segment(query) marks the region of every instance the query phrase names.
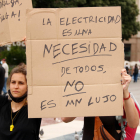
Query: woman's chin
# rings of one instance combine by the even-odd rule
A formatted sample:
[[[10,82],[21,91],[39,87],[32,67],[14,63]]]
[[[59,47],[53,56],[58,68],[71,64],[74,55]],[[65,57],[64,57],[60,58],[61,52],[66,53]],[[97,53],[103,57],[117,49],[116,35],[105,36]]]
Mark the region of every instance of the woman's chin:
[[[14,98],[19,98],[21,96],[17,94],[12,94]]]

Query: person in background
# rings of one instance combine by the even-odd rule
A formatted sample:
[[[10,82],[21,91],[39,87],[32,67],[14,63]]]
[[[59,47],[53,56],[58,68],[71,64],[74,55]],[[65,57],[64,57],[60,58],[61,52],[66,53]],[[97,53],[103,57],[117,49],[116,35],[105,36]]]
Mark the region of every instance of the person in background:
[[[127,62],[125,68],[127,72],[128,75],[130,72],[130,70],[129,72],[130,68],[128,65],[128,64]]]
[[[5,70],[5,80],[3,90],[4,95],[6,95],[7,91],[7,82],[9,69],[7,62],[6,64],[6,59],[2,59],[2,66]]]
[[[130,68],[129,73],[132,78],[133,75],[133,66],[130,66]]]
[[[140,77],[140,66],[139,68],[139,79]]]
[[[137,82],[138,74],[138,68],[137,64],[135,64],[134,71],[133,76],[134,74],[134,82]]]
[[[2,90],[4,85],[5,75],[5,70],[1,65],[1,61],[0,64],[0,94],[2,94]]]

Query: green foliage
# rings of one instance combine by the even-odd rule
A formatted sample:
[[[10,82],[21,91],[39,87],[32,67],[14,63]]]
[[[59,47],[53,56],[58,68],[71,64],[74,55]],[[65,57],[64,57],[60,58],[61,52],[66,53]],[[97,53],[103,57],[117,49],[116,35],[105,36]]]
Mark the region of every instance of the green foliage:
[[[9,73],[8,71],[9,75],[10,75],[10,74],[14,67],[15,69],[16,65],[9,65]]]
[[[26,63],[26,59],[25,50],[23,47],[16,46],[12,46],[10,51],[5,50],[0,53],[0,60],[4,58],[6,58],[6,60],[9,66],[10,65],[17,65],[23,62],[24,63]]]
[[[136,4],[136,1],[134,0],[32,0],[33,2],[33,6],[36,8],[55,8],[72,7],[94,7],[111,6],[121,6],[122,16],[122,37],[123,41],[124,39],[128,40],[132,35],[136,35],[140,29],[140,23],[136,21],[136,17],[138,16],[139,12],[139,10]]]

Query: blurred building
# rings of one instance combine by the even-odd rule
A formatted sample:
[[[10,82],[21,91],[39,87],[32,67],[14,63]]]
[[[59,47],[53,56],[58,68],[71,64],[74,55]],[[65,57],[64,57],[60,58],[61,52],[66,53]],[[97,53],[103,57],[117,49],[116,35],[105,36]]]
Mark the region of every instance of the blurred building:
[[[24,48],[27,46],[25,44],[23,40],[22,42],[20,41],[18,42],[14,42],[11,44],[0,47],[0,52],[6,50],[8,50],[8,52],[11,48],[11,46],[19,46],[20,48],[20,46]]]
[[[131,37],[133,38],[131,38],[127,41],[128,40],[124,40],[124,46],[125,56],[125,60],[132,61],[140,61],[140,32],[138,32],[138,34],[134,36]],[[136,0],[136,2],[138,6],[138,7],[140,11],[140,0]],[[139,16],[138,15],[137,19],[140,23],[140,13]]]

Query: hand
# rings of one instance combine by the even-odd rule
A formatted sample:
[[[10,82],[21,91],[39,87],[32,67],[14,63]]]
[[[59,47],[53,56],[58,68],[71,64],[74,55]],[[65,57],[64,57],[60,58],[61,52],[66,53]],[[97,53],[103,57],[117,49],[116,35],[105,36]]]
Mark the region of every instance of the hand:
[[[122,69],[121,72],[121,74],[122,78],[121,83],[123,86],[123,90],[124,94],[126,92],[128,92],[128,88],[131,81],[131,76],[127,74],[126,69]]]
[[[25,46],[26,44],[26,36],[21,40],[24,41]]]

